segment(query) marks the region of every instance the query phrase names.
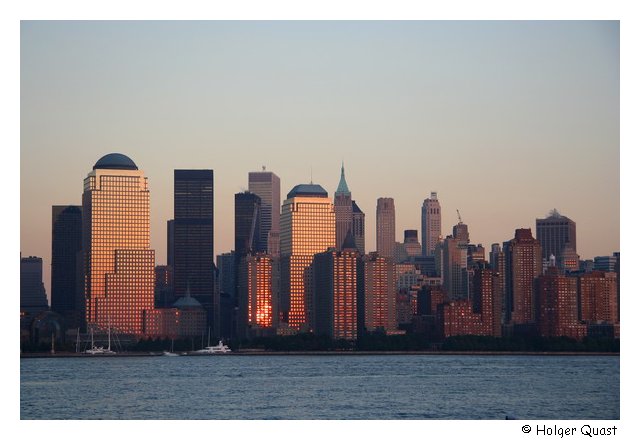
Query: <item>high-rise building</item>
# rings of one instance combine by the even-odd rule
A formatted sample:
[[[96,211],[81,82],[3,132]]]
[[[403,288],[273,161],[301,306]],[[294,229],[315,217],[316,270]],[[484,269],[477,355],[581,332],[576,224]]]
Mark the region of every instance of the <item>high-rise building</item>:
[[[121,333],[142,334],[144,329],[143,312],[154,308],[154,281],[155,253],[150,248],[150,197],[147,179],[144,174],[128,156],[112,152],[98,160],[84,181],[83,204],[83,249],[85,257],[85,277],[86,321],[88,325],[106,329],[110,327]]]
[[[343,250],[338,252],[335,248],[322,253],[316,254],[313,258],[313,286],[314,318],[312,322],[312,327],[317,334],[329,336],[334,339],[357,340],[364,327],[364,272],[363,263],[357,250],[352,234],[348,233],[342,246]]]
[[[377,198],[376,219],[376,248],[379,255],[384,257],[391,258],[394,256],[395,238],[395,213],[394,198]]]
[[[505,257],[505,267],[506,277],[505,281],[506,297],[506,321],[515,324],[531,324],[535,322],[534,280],[542,274],[542,250],[539,241],[532,237],[531,229],[516,229],[515,238],[502,244]]]
[[[238,321],[238,337],[254,336],[252,334],[260,334],[260,330],[275,328],[277,324],[277,301],[272,282],[274,261],[273,257],[265,253],[255,253],[245,255],[240,262],[238,269],[238,302],[239,306]]]
[[[422,255],[427,256],[434,255],[436,245],[440,239],[441,235],[441,210],[439,202],[437,198],[437,192],[431,192],[431,197],[424,200],[422,208],[422,219],[421,223],[422,229]]]
[[[20,266],[20,320],[21,328],[28,328],[34,317],[39,313],[48,309],[48,303],[42,277],[42,258],[31,256],[29,257],[21,257]]]
[[[278,244],[280,227],[279,223],[281,199],[280,190],[280,179],[275,173],[267,171],[266,172],[264,166],[262,172],[249,172],[248,177],[248,191],[258,196],[261,200],[259,237],[256,251],[261,252],[276,253],[277,247],[274,249],[273,244]],[[273,237],[272,242],[272,249],[269,248],[270,237]]]
[[[422,255],[422,249],[418,240],[418,230],[405,230],[404,233],[404,244],[403,242],[404,249],[408,258],[417,257]]]
[[[613,272],[616,270],[616,266],[618,258],[615,254],[611,256],[596,256],[594,259],[594,270],[608,272]]]
[[[301,184],[296,186],[288,193],[287,198],[283,203],[280,221],[281,286],[280,288],[283,320],[296,330],[308,328],[313,315],[312,310],[312,292],[311,265],[313,261],[313,255],[317,254],[335,246],[335,213],[333,204],[327,193],[319,184]]]
[[[551,254],[558,258],[566,246],[577,253],[576,232],[576,223],[570,219],[561,215],[558,211],[554,209],[549,214],[547,218],[543,219],[536,219],[536,239],[540,242],[542,249],[542,258],[549,261]]]
[[[373,252],[364,257],[365,289],[365,305],[364,309],[365,317],[365,326],[368,331],[384,330],[385,331],[393,331],[397,329],[396,305],[396,274],[393,262],[388,258],[383,257]]]
[[[545,337],[558,337],[565,336],[581,340],[587,333],[586,325],[579,323],[578,306],[577,278],[563,275],[562,271],[556,267],[549,267],[546,273],[535,280],[535,288],[536,298],[535,303],[537,323],[539,335]]]
[[[342,250],[342,246],[345,238],[350,231],[353,235],[353,206],[350,192],[346,182],[343,163],[341,170],[341,177],[336,191],[334,195],[334,203],[336,222],[336,244],[335,246],[337,250]]]
[[[66,206],[52,206],[52,242],[51,265],[51,309],[64,317],[68,327],[78,327],[83,321],[82,314],[84,310],[83,303],[84,292],[80,288],[79,278],[81,277],[82,241],[82,206],[66,205]]]
[[[617,275],[613,272],[594,271],[589,273],[581,275],[578,279],[578,289],[580,320],[592,323],[606,322],[609,323],[619,323],[618,316],[617,289]]]
[[[470,298],[469,291],[469,278],[467,268],[467,244],[461,240],[452,236],[447,236],[441,245],[442,253],[442,283],[448,299],[453,300],[461,300]]]
[[[261,198],[254,194],[247,191],[235,194],[235,235],[235,252],[237,264],[248,253],[257,252],[260,241]]]
[[[494,286],[496,297],[500,299],[493,304],[497,306],[499,302],[500,309],[494,309],[494,316],[499,316],[503,325],[505,321],[506,288],[506,276],[505,255],[499,243],[494,243],[491,248],[490,257],[490,265],[495,274]]]
[[[214,261],[213,257],[214,235],[214,195],[213,170],[201,169],[195,170],[185,169],[181,170],[175,169],[174,174],[174,216],[173,223],[174,235],[173,244],[174,248],[173,255],[174,295],[179,298],[185,295],[188,287],[192,296],[207,310],[207,320],[208,326],[214,327]]]
[[[169,308],[175,301],[173,293],[173,271],[171,266],[165,265],[159,265],[155,267],[155,288],[154,292],[155,302],[155,307],[160,308]]]
[[[365,215],[363,211],[358,206],[355,201],[352,201],[353,221],[353,231],[354,239],[358,250],[363,256],[365,253]]]
[[[174,229],[174,220],[172,219],[167,221],[167,265],[173,268],[174,264],[173,257],[174,259],[174,238],[175,234]]]
[[[217,256],[216,261],[219,275],[218,276],[220,302],[220,336],[223,338],[232,338],[235,334],[235,330],[237,326],[235,311],[235,304],[237,303],[236,286],[236,263],[235,252],[231,251]]]

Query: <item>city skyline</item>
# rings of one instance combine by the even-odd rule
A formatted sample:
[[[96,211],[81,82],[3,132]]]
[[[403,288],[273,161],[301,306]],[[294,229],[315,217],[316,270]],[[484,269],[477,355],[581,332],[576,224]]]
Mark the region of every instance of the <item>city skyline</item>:
[[[532,228],[554,208],[576,222],[580,258],[589,259],[619,251],[619,28],[617,22],[497,22],[247,23],[76,23],[26,22],[22,23],[21,72],[21,253],[43,257],[44,281],[50,298],[51,206],[80,204],[82,178],[97,159],[113,151],[125,154],[146,171],[151,195],[151,249],[156,250],[156,264],[166,263],[166,221],[173,218],[173,169],[212,169],[214,173],[214,256],[233,250],[233,194],[248,189],[247,174],[264,166],[281,178],[281,201],[293,186],[314,180],[332,195],[338,186],[342,160],[352,197],[366,215],[366,252],[375,250],[375,205],[378,197],[393,197],[396,208],[396,241],[401,242],[403,229],[421,230],[421,203],[436,191],[442,208],[442,236],[450,234],[459,209],[472,241],[486,247],[511,239],[516,228]],[[47,176],[49,183],[33,185],[30,172]],[[181,55],[171,64],[161,49]],[[198,58],[207,48],[219,57]],[[53,102],[66,110],[54,112]],[[473,75],[464,75],[472,65]]]

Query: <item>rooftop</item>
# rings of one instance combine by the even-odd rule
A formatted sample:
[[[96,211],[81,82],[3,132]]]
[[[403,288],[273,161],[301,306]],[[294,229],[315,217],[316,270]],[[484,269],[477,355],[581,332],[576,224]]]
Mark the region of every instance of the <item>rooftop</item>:
[[[123,154],[117,153],[111,153],[104,156],[97,161],[93,167],[94,170],[99,169],[109,169],[132,170],[138,170],[138,168],[134,162],[127,156]]]
[[[302,196],[313,197],[328,197],[328,193],[324,189],[322,186],[315,184],[301,184],[297,185],[287,194],[287,198],[298,197]]]

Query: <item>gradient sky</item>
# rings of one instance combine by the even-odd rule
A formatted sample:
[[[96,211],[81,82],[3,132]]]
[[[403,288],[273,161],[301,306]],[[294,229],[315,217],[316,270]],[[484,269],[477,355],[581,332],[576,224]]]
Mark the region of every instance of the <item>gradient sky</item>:
[[[366,215],[366,251],[375,250],[375,209],[377,197],[395,198],[397,238],[401,242],[403,229],[420,229],[420,207],[431,191],[437,191],[443,214],[443,235],[451,234],[458,208],[469,227],[471,242],[486,246],[512,238],[516,227],[532,227],[554,207],[577,223],[577,253],[584,259],[619,251],[620,243],[620,115],[619,22],[452,22],[21,22],[21,187],[21,254],[44,257],[46,289],[49,294],[52,204],[81,204],[82,182],[102,155],[116,151],[130,156],[148,177],[151,191],[152,239],[157,265],[166,263],[166,220],[173,217],[173,170],[177,168],[209,168],[215,171],[215,255],[233,249],[233,194],[247,188],[247,173],[265,166],[280,176],[283,199],[294,185],[314,180],[334,196],[343,159],[351,195]]]

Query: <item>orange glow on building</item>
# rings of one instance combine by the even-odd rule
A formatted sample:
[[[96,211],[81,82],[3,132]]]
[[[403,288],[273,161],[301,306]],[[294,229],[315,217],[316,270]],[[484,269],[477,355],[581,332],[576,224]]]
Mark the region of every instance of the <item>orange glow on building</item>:
[[[280,222],[280,246],[282,270],[281,288],[285,299],[283,306],[283,316],[290,327],[298,329],[309,327],[313,314],[311,296],[311,265],[313,261],[313,256],[335,246],[335,217],[334,206],[326,191],[319,185],[310,184],[306,185],[298,185],[290,191],[282,207]]]
[[[240,309],[239,320],[239,334],[244,335],[247,328],[268,328],[275,327],[274,323],[275,297],[273,287],[273,269],[274,261],[272,257],[266,253],[248,254],[240,264],[238,278],[239,305]]]
[[[386,331],[392,331],[397,329],[396,307],[396,289],[397,279],[394,264],[390,259],[380,256],[376,253],[371,253],[364,259],[365,283],[365,326],[368,331],[374,331],[377,329],[383,329]]]
[[[150,201],[147,178],[128,157],[118,154],[109,154],[99,160],[84,181],[83,206],[83,247],[85,251],[85,282],[86,318],[87,324],[104,328],[111,327],[119,333],[143,334],[143,310],[154,309],[154,281],[155,253],[150,249]]]

